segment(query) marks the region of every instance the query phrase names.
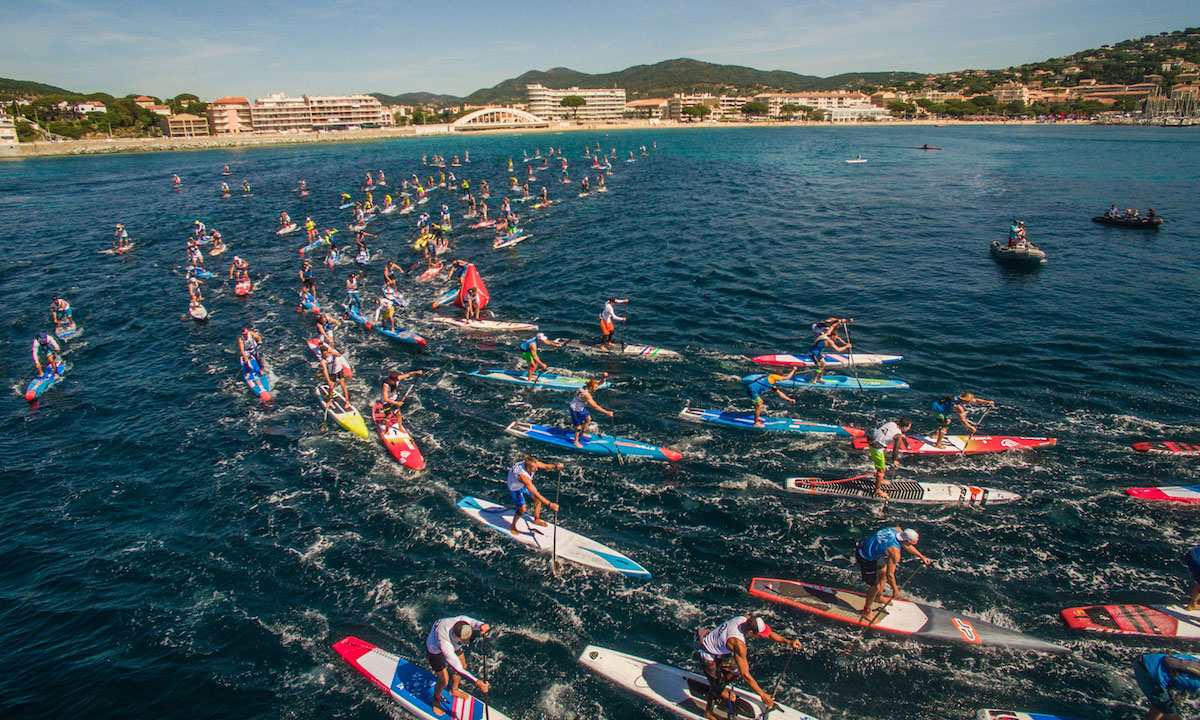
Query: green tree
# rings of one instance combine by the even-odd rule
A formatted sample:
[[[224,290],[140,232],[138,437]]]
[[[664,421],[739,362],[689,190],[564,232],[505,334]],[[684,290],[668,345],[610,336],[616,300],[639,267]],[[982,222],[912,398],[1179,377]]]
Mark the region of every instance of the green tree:
[[[820,122],[825,120],[825,112],[820,109],[813,109],[809,111],[809,117],[814,121]]]
[[[411,122],[415,125],[422,125],[426,123],[426,117],[424,109],[418,106],[413,108],[411,116]]]
[[[712,109],[706,105],[700,104],[683,107],[681,112],[686,115],[696,120],[700,120],[712,113]]]
[[[577,120],[578,109],[587,105],[586,99],[580,96],[574,95],[569,95],[564,97],[560,101],[560,106],[567,108],[571,108],[573,113],[573,118]]]
[[[981,109],[990,108],[995,108],[998,104],[996,98],[990,95],[977,95],[970,98],[969,102]]]
[[[802,106],[796,104],[788,103],[781,106],[781,117],[789,119],[800,111]]]
[[[741,112],[746,115],[753,116],[765,116],[769,110],[769,107],[766,103],[758,101],[750,101],[741,106]]]
[[[40,139],[41,133],[34,123],[25,120],[17,121],[15,128],[20,142],[31,142]]]
[[[894,100],[888,103],[887,108],[893,115],[898,116],[907,115],[916,111],[916,105],[906,102],[898,100]]]

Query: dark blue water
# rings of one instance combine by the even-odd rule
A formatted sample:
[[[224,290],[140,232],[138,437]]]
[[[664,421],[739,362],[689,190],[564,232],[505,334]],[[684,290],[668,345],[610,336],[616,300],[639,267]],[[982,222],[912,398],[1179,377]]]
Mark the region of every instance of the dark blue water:
[[[422,139],[306,147],[7,162],[1,165],[0,368],[13,391],[0,416],[6,499],[0,507],[0,715],[7,717],[395,717],[395,707],[329,649],[348,633],[414,658],[433,619],[461,611],[503,626],[492,644],[494,702],[515,718],[641,718],[667,715],[582,670],[574,660],[587,642],[686,666],[693,629],[753,608],[806,642],[780,686],[781,699],[821,718],[950,718],[1005,705],[1103,718],[1132,717],[1140,702],[1128,665],[1135,655],[1168,646],[1073,635],[1056,620],[1061,607],[1108,602],[1180,602],[1188,589],[1180,552],[1198,542],[1194,510],[1129,502],[1123,487],[1200,481],[1197,463],[1133,456],[1128,443],[1158,436],[1200,441],[1198,334],[1200,134],[1168,130],[1027,127],[700,130]],[[615,383],[599,400],[616,411],[618,433],[682,449],[689,458],[676,468],[569,456],[570,470],[541,477],[543,492],[561,487],[563,524],[624,550],[655,573],[646,583],[569,568],[555,581],[547,562],[470,523],[453,505],[464,493],[503,499],[502,471],[531,446],[501,433],[510,420],[562,424],[565,397],[470,381],[468,370],[516,364],[514,341],[475,341],[422,320],[441,283],[405,283],[413,304],[404,322],[430,339],[428,352],[413,352],[352,328],[341,333],[357,373],[350,386],[360,410],[386,371],[424,369],[405,416],[430,464],[425,474],[406,476],[379,445],[322,425],[312,394],[316,371],[304,346],[312,321],[294,313],[298,238],[272,235],[279,211],[346,229],[336,196],[381,167],[395,186],[427,154],[472,153],[466,176],[503,192],[504,159],[553,144],[566,148],[578,179],[583,147],[597,142],[620,153],[658,141],[652,158],[616,166],[608,194],[582,199],[549,182],[556,205],[523,213],[533,240],[499,253],[481,233],[455,229],[454,252],[478,264],[500,319],[535,320],[553,337],[590,337],[606,296],[629,297],[627,339],[684,351],[685,362],[607,361],[567,351],[548,354],[552,367],[579,373],[609,370]],[[702,428],[675,419],[681,407],[746,408],[740,376],[754,369],[746,356],[803,349],[814,317],[853,315],[853,341],[863,350],[904,354],[906,362],[868,373],[910,381],[910,392],[801,394],[797,416],[867,426],[907,413],[931,431],[930,400],[967,389],[997,401],[987,432],[1058,436],[1059,446],[1023,454],[910,463],[909,474],[1013,489],[1023,502],[980,510],[892,506],[887,523],[916,526],[935,565],[907,585],[910,595],[1072,646],[1065,659],[872,639],[844,658],[855,632],[752,600],[744,588],[754,574],[859,586],[846,560],[856,541],[883,524],[874,505],[784,495],[779,484],[788,475],[846,476],[867,466],[845,443]],[[206,284],[207,324],[187,319],[182,246],[195,218],[223,230],[231,252],[209,264],[220,273],[234,253],[249,260],[259,289],[244,300],[219,280]],[[84,331],[67,353],[68,377],[31,411],[20,396],[32,373],[27,350],[55,292],[71,300]],[[236,369],[236,333],[249,323],[262,333],[277,399],[269,408],[248,393]],[[1051,261],[1032,275],[999,268],[986,254],[1017,216]],[[1157,235],[1101,228],[1087,219],[1109,205],[1156,208],[1169,222]],[[411,215],[376,220],[374,248],[412,265]],[[754,644],[751,664],[766,686],[781,673],[786,655]],[[222,163],[253,184],[253,199],[217,197]],[[103,255],[115,223],[124,222],[139,245],[126,258]],[[344,272],[317,269],[322,301],[340,301]],[[370,298],[382,282],[378,263],[367,272]],[[315,192],[302,201],[291,191],[302,177]]]

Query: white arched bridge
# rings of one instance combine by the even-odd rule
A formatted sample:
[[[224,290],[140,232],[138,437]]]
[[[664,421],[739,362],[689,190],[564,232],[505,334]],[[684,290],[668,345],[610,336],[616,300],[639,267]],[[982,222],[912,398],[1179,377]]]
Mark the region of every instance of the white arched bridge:
[[[530,113],[516,108],[502,107],[488,107],[473,111],[455,120],[451,125],[451,131],[468,131],[477,129],[532,128],[549,126],[549,122]]]

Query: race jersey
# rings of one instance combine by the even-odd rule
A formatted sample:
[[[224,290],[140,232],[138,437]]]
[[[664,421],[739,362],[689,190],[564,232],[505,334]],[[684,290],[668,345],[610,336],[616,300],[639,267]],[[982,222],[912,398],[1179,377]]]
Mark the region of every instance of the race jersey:
[[[897,437],[904,433],[895,422],[889,422],[872,431],[871,440],[872,446],[882,449],[891,446]]]
[[[1180,690],[1194,692],[1200,691],[1200,657],[1188,654],[1176,654],[1172,655],[1156,654],[1145,654],[1141,659],[1151,677],[1163,688],[1169,690]]]
[[[524,475],[528,477],[532,480],[534,472],[527,469],[523,460],[510,468],[506,481],[507,487],[510,492],[515,492],[526,487],[520,476]]]
[[[572,412],[578,413],[582,413],[586,411],[586,403],[584,396],[585,391],[582,389],[577,392],[569,403],[569,407]]]
[[[733,655],[727,643],[730,638],[736,638],[745,643],[745,636],[739,627],[748,620],[746,615],[733,618],[707,633],[700,641],[700,652],[714,659]]]
[[[434,623],[427,637],[425,645],[427,652],[434,655],[442,655],[448,665],[457,673],[472,682],[478,682],[478,679],[464,668],[458,657],[458,653],[462,650],[463,644],[451,635],[452,628],[459,622],[467,622],[477,633],[482,629],[483,622],[467,616],[463,615],[454,617],[440,619]]]
[[[876,560],[886,555],[888,549],[893,547],[900,548],[900,530],[893,528],[883,528],[870,536],[859,545],[858,554],[866,560]]]
[[[782,376],[777,374],[770,374],[759,378],[751,382],[748,387],[750,392],[753,397],[757,397],[762,394],[773,390],[776,383],[782,379]]]

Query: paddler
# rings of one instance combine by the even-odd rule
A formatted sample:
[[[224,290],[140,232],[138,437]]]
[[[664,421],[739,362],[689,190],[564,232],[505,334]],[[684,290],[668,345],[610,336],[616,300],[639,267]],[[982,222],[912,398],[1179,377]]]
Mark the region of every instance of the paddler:
[[[247,180],[243,180],[243,195],[248,196],[252,194],[250,184]]]
[[[593,394],[599,387],[600,383],[607,379],[608,373],[604,372],[600,378],[589,379],[582,388],[578,390],[568,405],[572,425],[575,431],[574,445],[579,448],[583,447],[580,442],[581,435],[586,434],[591,421],[588,406],[612,419],[613,412],[605,409],[598,405],[594,399]]]
[[[393,260],[389,260],[384,268],[385,285],[392,290],[396,290],[396,283],[400,276],[403,276],[405,273],[404,269],[398,263]]]
[[[124,225],[122,224],[117,224],[114,236],[115,237],[114,246],[115,250],[123,252],[128,248],[129,242],[128,234]]]
[[[231,194],[228,184],[225,182],[220,182],[220,190],[222,198],[229,198]]]
[[[305,227],[307,238],[310,243],[315,242],[317,238],[317,234],[315,222],[310,217],[306,216]]]
[[[862,579],[870,587],[860,614],[863,621],[873,622],[874,618],[869,617],[873,603],[883,600],[884,588],[885,584],[890,585],[892,592],[891,599],[895,599],[898,593],[895,571],[902,558],[901,548],[917,556],[927,566],[933,562],[915,547],[920,538],[918,532],[912,528],[903,530],[898,527],[886,527],[874,533],[858,545],[856,556]]]
[[[212,246],[210,253],[215,255],[223,253],[227,248],[219,231],[213,228],[211,237],[212,239]]]
[[[359,281],[362,275],[362,271],[353,271],[348,274],[346,282],[347,302],[350,308],[361,313],[361,298],[359,292]]]
[[[239,337],[239,350],[243,364],[250,365],[252,360],[256,364],[261,373],[266,371],[261,358],[261,345],[263,338],[256,332],[249,328],[243,328]]]
[[[477,320],[480,319],[481,305],[478,289],[474,287],[466,289],[463,302],[464,306],[464,319],[469,321],[473,319]]]
[[[58,357],[60,347],[55,339],[46,333],[37,333],[31,347],[32,357],[38,376],[43,375],[43,366],[41,357],[44,353],[48,367],[52,370],[54,377],[60,377],[59,366],[61,362]]]
[[[910,418],[904,417],[895,421],[886,423],[872,431],[869,436],[867,448],[870,459],[875,469],[876,480],[874,491],[875,496],[887,498],[887,493],[882,489],[891,483],[885,479],[886,469],[888,464],[886,454],[888,446],[892,447],[891,456],[891,465],[895,468],[900,467],[899,460],[899,453],[904,443],[907,439],[906,434],[911,428],[912,424]]]
[[[328,313],[322,312],[317,314],[316,323],[316,328],[318,332],[318,336],[322,344],[332,349],[336,346],[333,331],[340,323],[339,319]]]
[[[610,298],[605,304],[599,317],[602,334],[600,348],[606,350],[610,349],[615,328],[615,321],[619,320],[623,322],[627,319],[617,315],[614,306],[617,304],[628,303],[629,299],[622,299]]]
[[[520,533],[517,528],[517,521],[526,512],[529,501],[533,500],[533,514],[532,523],[543,527],[548,526],[546,522],[540,519],[541,508],[545,505],[555,512],[559,511],[559,506],[542,496],[533,483],[533,476],[539,470],[557,470],[563,468],[563,463],[552,464],[539,461],[531,455],[526,455],[522,461],[515,464],[509,469],[506,482],[514,503],[515,511],[510,526],[510,534],[519,537]]]
[[[418,370],[402,374],[392,371],[383,383],[380,400],[383,412],[390,422],[394,422],[403,431],[401,408],[404,402],[398,388],[399,382],[408,378],[422,375],[423,371]]]
[[[200,306],[202,302],[202,297],[200,289],[202,281],[193,275],[188,275],[188,289],[190,298],[189,309],[194,309]]]
[[[989,407],[996,406],[993,401],[975,397],[972,392],[964,392],[958,395],[946,396],[932,403],[937,425],[935,440],[935,447],[941,448],[945,447],[944,438],[951,424],[951,415],[956,415],[963,424],[973,435],[979,426],[970,422],[966,416],[966,405],[985,405]]]
[[[540,367],[543,371],[549,368],[540,358],[538,354],[539,342],[551,347],[558,348],[562,346],[562,343],[558,343],[549,339],[544,333],[539,332],[533,337],[523,342],[519,346],[524,360],[528,365],[528,381],[533,382],[535,373]]]
[[[1189,654],[1144,654],[1134,660],[1134,677],[1139,688],[1151,704],[1145,720],[1181,720],[1181,710],[1178,706],[1178,695],[1183,692],[1192,695],[1200,694],[1200,657]]]
[[[788,645],[793,650],[799,650],[802,646],[799,639],[788,639],[774,632],[762,618],[752,614],[736,616],[710,631],[698,630],[693,646],[701,669],[708,682],[707,697],[704,715],[708,720],[718,720],[713,711],[717,702],[723,701],[727,718],[741,716],[732,708],[738,697],[726,686],[740,678],[757,694],[768,710],[775,708],[773,697],[764,691],[751,674],[748,662],[747,641],[754,636],[767,638],[774,642]]]
[[[380,319],[382,317],[389,331],[395,332],[395,303],[390,294],[384,294],[379,297],[375,311],[373,320],[376,325],[380,327]]]
[[[278,229],[282,229],[292,224],[292,222],[287,212],[282,210],[278,219]]]
[[[299,277],[302,283],[302,293],[313,293],[315,289],[313,278],[313,267],[310,261],[304,260],[301,268],[299,272]]]
[[[463,647],[490,630],[489,625],[468,616],[462,615],[438,620],[432,626],[425,642],[425,647],[430,668],[437,680],[431,697],[439,699],[432,705],[433,714],[443,716],[453,708],[443,706],[442,691],[448,687],[452,697],[467,698],[467,694],[459,689],[460,678],[465,678],[474,684],[485,695],[489,692],[490,684],[471,674],[466,668]]]
[[[763,395],[771,391],[775,392],[784,399],[795,405],[795,399],[789,396],[776,386],[779,381],[790,380],[795,376],[796,368],[792,367],[786,375],[772,374],[767,374],[752,381],[747,384],[747,394],[751,398],[754,409],[754,417],[753,421],[755,427],[764,427],[765,423],[760,419],[764,403]]]
[[[236,276],[238,281],[249,280],[248,269],[248,263],[240,257],[235,255],[233,258],[229,273],[229,278],[232,279]]]
[[[853,322],[853,318],[849,319],[829,317],[825,320],[814,323],[811,327],[815,340],[808,353],[816,366],[816,372],[810,382],[817,383],[825,382],[822,378],[826,366],[824,355],[828,345],[834,350],[841,352],[851,350],[851,344],[843,342],[838,334],[838,328],[846,323]]]
[[[326,384],[332,391],[335,381],[340,387],[344,398],[349,402],[350,396],[345,382],[346,372],[349,367],[346,361],[328,345],[322,344],[321,349],[320,368]]]
[[[51,308],[52,319],[56,329],[74,330],[76,328],[72,313],[72,309],[68,301],[57,296],[52,296]]]

